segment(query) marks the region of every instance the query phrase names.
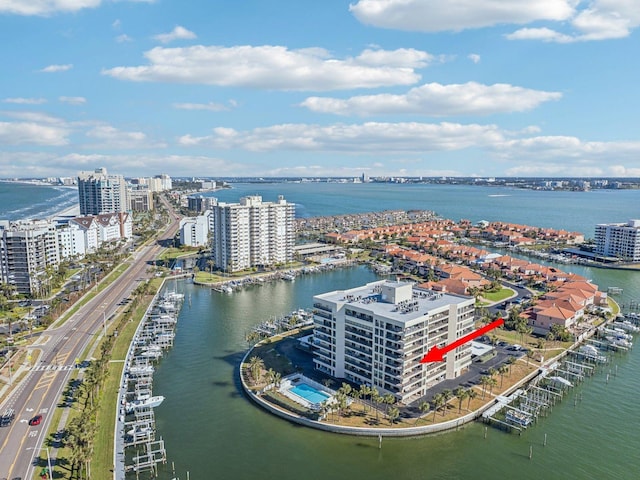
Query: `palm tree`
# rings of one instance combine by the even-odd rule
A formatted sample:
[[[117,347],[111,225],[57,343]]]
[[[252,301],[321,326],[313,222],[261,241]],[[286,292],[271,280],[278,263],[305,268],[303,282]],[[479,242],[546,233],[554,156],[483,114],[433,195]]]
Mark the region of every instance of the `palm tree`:
[[[422,415],[427,414],[425,413],[429,410],[430,406],[429,402],[423,401],[419,404],[419,409]],[[417,423],[417,422],[420,418],[419,416],[416,420],[416,425]]]
[[[467,410],[469,410],[471,401],[476,398],[478,394],[477,393],[475,389],[471,388],[467,390],[468,405]]]
[[[484,399],[485,398],[486,388],[488,386],[490,379],[490,377],[486,375],[484,375],[480,377],[479,383],[482,385],[483,389],[483,394],[482,398]]]
[[[279,388],[281,384],[282,374],[279,372],[275,372],[274,376],[273,377],[273,382],[275,386],[275,388]]]
[[[251,374],[253,380],[256,385],[260,379],[261,370],[264,368],[264,361],[260,357],[256,356],[252,356],[249,360],[249,367]]]
[[[359,390],[363,400],[362,405],[363,403],[363,412],[367,411],[366,410],[366,404],[364,400],[366,396],[371,394],[371,390],[367,385],[363,384],[362,383]]]
[[[378,419],[378,415],[379,411],[378,406],[379,408],[379,404],[382,400],[382,398],[379,393],[377,389],[378,388],[372,387],[370,394],[371,398],[371,401],[376,403],[376,409],[375,407],[376,413],[376,422]]]
[[[458,398],[459,402],[459,414],[461,411],[461,406],[463,401],[467,396],[467,390],[462,387],[458,387],[453,391],[454,395]]]
[[[513,363],[515,363],[516,360],[515,357],[511,356],[509,356],[506,361],[507,367],[508,365],[508,371],[510,377],[511,375],[511,370]]]
[[[382,400],[385,405],[385,413],[388,414],[388,407],[396,402],[396,399],[394,395],[390,393],[386,393],[382,398]]]
[[[443,416],[445,416],[447,408],[447,404],[448,402],[452,397],[452,391],[448,389],[444,389],[442,393],[443,403]]]
[[[432,406],[434,414],[433,421],[434,423],[435,421],[436,413],[437,411],[441,406],[443,402],[443,397],[441,393],[438,393],[433,396],[432,401]]]
[[[400,413],[398,407],[394,406],[389,409],[388,413],[388,417],[391,425],[393,425],[398,418]]]
[[[498,372],[500,376],[501,380],[500,386],[502,389],[503,378],[505,374],[509,371],[509,367],[507,364],[503,364],[498,368]]]
[[[269,368],[266,373],[266,375],[267,383],[270,384],[274,383],[275,371],[272,369],[274,368]]]
[[[361,389],[352,388],[350,393],[351,397],[355,400],[359,400],[361,398],[362,394],[362,393]]]

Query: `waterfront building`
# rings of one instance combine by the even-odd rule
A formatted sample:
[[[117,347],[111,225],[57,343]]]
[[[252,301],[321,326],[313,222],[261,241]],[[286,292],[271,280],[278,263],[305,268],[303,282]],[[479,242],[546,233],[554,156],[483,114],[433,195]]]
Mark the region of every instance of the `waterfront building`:
[[[56,224],[47,220],[27,220],[15,222],[0,221],[0,279],[2,283],[13,285],[19,294],[36,294],[46,287],[47,277],[47,269],[58,265],[60,260],[56,229]]]
[[[107,213],[115,213],[127,211],[130,207],[128,197],[128,191],[126,181],[122,175],[108,175],[106,168],[99,168],[92,172],[80,172],[78,176],[78,185],[80,212],[81,215],[97,215]]]
[[[640,219],[632,219],[626,223],[620,223],[598,224],[595,229],[596,253],[608,257],[617,257],[624,261],[635,262],[640,262]]]
[[[423,289],[412,283],[382,280],[351,289],[335,291],[314,296],[314,337],[315,341],[314,364],[317,369],[333,377],[375,387],[380,393],[392,393],[397,400],[406,404],[426,394],[429,388],[446,379],[451,379],[461,375],[471,362],[471,345],[465,344],[447,354],[443,362],[419,363],[425,354],[434,346],[442,347],[471,332],[473,328],[474,298]]]
[[[182,245],[194,247],[206,246],[209,242],[210,224],[210,218],[213,214],[209,209],[203,213],[205,214],[194,217],[185,217],[181,219],[179,227],[180,243]]]
[[[293,222],[295,213],[295,205],[286,201],[283,196],[279,196],[277,202],[263,202],[261,196],[250,196],[241,198],[239,203],[217,203],[212,208],[213,232],[212,252],[217,268],[232,272],[254,267],[263,267],[286,263],[293,260],[293,249],[295,241]]]

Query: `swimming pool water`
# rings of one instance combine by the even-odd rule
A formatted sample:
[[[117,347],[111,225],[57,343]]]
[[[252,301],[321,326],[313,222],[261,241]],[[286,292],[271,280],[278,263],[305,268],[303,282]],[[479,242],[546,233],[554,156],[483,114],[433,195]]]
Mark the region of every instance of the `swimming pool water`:
[[[327,400],[332,397],[328,394],[318,390],[311,386],[305,383],[300,383],[296,385],[291,387],[289,391],[311,403],[317,404]]]

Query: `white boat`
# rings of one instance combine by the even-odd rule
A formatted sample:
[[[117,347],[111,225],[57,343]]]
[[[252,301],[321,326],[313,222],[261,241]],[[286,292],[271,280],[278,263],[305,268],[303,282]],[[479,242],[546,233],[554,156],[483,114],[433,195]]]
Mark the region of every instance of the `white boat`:
[[[128,368],[128,373],[131,375],[143,375],[152,374],[154,371],[154,367],[151,365],[133,365]]]
[[[141,357],[155,359],[162,357],[162,351],[156,350],[147,350],[142,352],[138,355]]]
[[[134,437],[145,437],[152,434],[154,430],[149,426],[141,426],[130,429],[125,433],[128,435]]]
[[[618,328],[627,332],[630,332],[635,333],[640,332],[640,327],[637,326],[632,324],[632,323],[627,320],[617,322],[613,323],[614,327],[618,327]]]
[[[548,377],[549,380],[552,381],[559,383],[567,387],[573,387],[573,384],[565,378],[557,376],[552,376],[554,377]]]
[[[125,409],[127,413],[131,413],[138,409],[153,408],[159,406],[164,400],[165,396],[153,396],[148,398],[139,400],[134,400],[130,402],[125,403]]]
[[[591,345],[584,345],[580,347],[580,352],[588,356],[592,356],[595,357],[600,355],[599,351],[595,346]]]

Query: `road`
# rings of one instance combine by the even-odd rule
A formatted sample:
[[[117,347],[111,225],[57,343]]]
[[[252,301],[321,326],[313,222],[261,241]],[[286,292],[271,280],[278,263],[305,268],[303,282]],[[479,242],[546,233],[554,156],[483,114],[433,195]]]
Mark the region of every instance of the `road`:
[[[44,444],[54,411],[73,372],[75,360],[79,357],[108,320],[117,310],[122,299],[128,297],[140,282],[150,277],[148,266],[162,249],[160,242],[173,237],[178,227],[178,218],[161,196],[171,213],[169,226],[156,244],[140,248],[132,256],[129,267],[118,279],[81,308],[63,324],[55,328],[50,328],[42,333],[39,340],[29,350],[34,357],[39,350],[39,359],[2,406],[2,410],[13,408],[17,416],[9,427],[0,428],[0,480],[33,479],[36,459],[43,459],[46,464],[47,452]],[[37,414],[41,414],[43,418],[41,425],[29,426],[28,420]]]

